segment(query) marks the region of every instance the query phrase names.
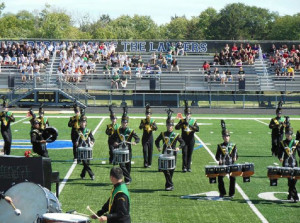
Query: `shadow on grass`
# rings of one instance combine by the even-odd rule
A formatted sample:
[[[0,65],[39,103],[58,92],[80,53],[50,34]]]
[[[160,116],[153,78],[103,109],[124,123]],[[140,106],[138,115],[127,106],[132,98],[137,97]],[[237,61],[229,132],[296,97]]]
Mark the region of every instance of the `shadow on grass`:
[[[164,191],[164,189],[129,189],[130,193],[153,193],[159,191]]]
[[[261,158],[272,157],[272,155],[239,155],[239,157],[254,157]]]
[[[256,199],[258,200],[251,200],[251,201],[254,205],[259,204],[268,205],[272,205],[274,204],[282,206],[280,207],[285,207],[300,208],[299,202],[297,203],[292,202],[294,201],[282,200],[272,200],[274,201],[268,200],[260,200]],[[238,199],[240,200],[236,199],[238,200],[233,199],[233,201],[238,201],[240,203],[244,203],[247,202],[243,199]]]

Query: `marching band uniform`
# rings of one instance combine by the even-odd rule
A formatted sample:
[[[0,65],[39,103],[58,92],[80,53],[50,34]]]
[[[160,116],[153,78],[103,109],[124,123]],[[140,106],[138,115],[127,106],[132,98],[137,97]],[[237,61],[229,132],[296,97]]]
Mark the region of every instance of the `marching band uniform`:
[[[33,122],[33,128],[30,133],[32,146],[33,151],[41,156],[45,157],[49,157],[48,152],[46,146],[46,140],[42,137],[43,130],[40,129],[40,121],[37,119],[36,118]]]
[[[15,119],[12,112],[8,111],[8,105],[6,101],[4,99],[3,103],[3,107],[4,109],[5,110],[0,113],[1,121],[1,132],[4,142],[4,147],[3,145],[4,153],[4,154],[9,155],[10,155],[11,150],[12,136],[11,132],[10,123],[15,121]]]
[[[186,116],[186,118],[185,119],[181,119],[177,125],[175,127],[176,131],[177,130],[181,129],[182,139],[184,140],[185,144],[185,145],[182,150],[182,172],[187,172],[185,171],[191,172],[192,153],[193,153],[195,142],[194,132],[199,132],[199,127],[197,124],[196,120],[190,118],[191,113],[191,109],[188,106],[186,101],[186,106],[184,112]]]
[[[132,142],[131,141],[133,137],[135,141],[135,144],[139,143],[140,139],[133,129],[128,128],[127,126],[129,119],[127,115],[127,107],[124,107],[124,112],[121,120],[122,124],[117,130],[112,137],[114,142],[115,148],[118,147],[118,144],[124,141],[128,142],[127,146],[129,151],[129,162],[124,164],[123,162],[119,164],[121,169],[122,169],[125,180],[125,184],[130,184],[132,180],[132,179],[130,175],[131,170],[131,166],[132,150],[130,142]]]
[[[300,156],[300,144],[298,140],[296,140],[292,139],[293,132],[293,128],[289,126],[285,128],[286,139],[280,142],[279,148],[278,157],[281,162],[283,167],[297,167],[298,165],[296,158],[296,150],[298,153],[299,158]],[[288,200],[293,199],[295,203],[296,202],[300,200],[299,199],[297,192],[296,187],[297,180],[292,177],[288,178],[288,185],[289,189],[288,194]]]
[[[296,134],[296,140],[300,141],[300,130],[298,130]]]
[[[91,130],[90,130],[84,126],[83,127],[83,122],[87,122],[87,120],[86,116],[81,116],[80,121],[80,127],[78,130],[78,134],[79,136],[77,144],[79,148],[80,147],[84,145],[89,146],[91,145],[89,144],[94,144],[95,140]],[[82,160],[83,166],[84,166],[80,175],[81,178],[84,179],[86,174],[87,171],[92,180],[94,180],[94,174],[89,165],[89,161],[87,160]]]
[[[222,129],[222,134],[224,141],[224,142],[220,144],[218,144],[217,149],[216,155],[215,157],[218,162],[219,160],[219,165],[227,165],[234,164],[234,162],[238,159],[237,148],[235,143],[230,142],[230,138],[226,141],[225,137],[230,137],[230,132],[226,129]],[[226,191],[224,185],[223,176],[218,176],[218,187],[220,195],[220,197],[224,197],[225,194],[226,196]],[[231,176],[230,175],[229,197],[233,197],[235,193],[235,181],[236,181],[235,177]]]
[[[158,149],[160,148],[160,141],[164,141],[163,150],[164,151],[161,153],[172,154],[175,156],[175,162],[176,164],[177,153],[177,149],[176,145],[178,141],[180,143],[179,148],[182,149],[185,145],[185,141],[181,138],[180,134],[173,132],[174,120],[171,119],[171,117],[170,112],[172,115],[172,110],[168,110],[168,118],[166,122],[166,123],[168,130],[164,132],[161,132],[155,141],[155,144]],[[175,169],[171,170],[163,170],[163,172],[165,176],[166,181],[165,185],[165,189],[166,191],[170,191],[174,189],[174,185],[172,179]],[[168,150],[167,146],[168,147],[172,147],[172,151]]]
[[[151,110],[150,105],[146,105],[146,119],[142,119],[140,124],[139,129],[143,129],[142,143],[143,149],[144,167],[147,168],[147,167],[150,168],[152,164],[153,144],[153,131],[155,131],[158,129],[154,120],[150,118],[152,113],[151,114]]]
[[[39,115],[38,120],[39,120],[41,124],[40,128],[43,130],[48,127],[49,127],[50,123],[49,125],[49,121],[48,118],[44,116],[44,111],[43,107],[40,107],[39,110]]]
[[[79,124],[80,115],[80,111],[79,107],[75,106],[74,107],[75,116],[71,117],[68,123],[68,127],[70,127],[72,128],[71,133],[71,138],[73,146],[73,155],[74,159],[77,159],[77,152],[76,143],[78,139],[79,135],[78,134],[78,130],[80,125]]]
[[[113,160],[114,141],[113,136],[114,134],[120,126],[120,125],[116,123],[117,117],[113,111],[112,108],[112,106],[109,107],[110,113],[110,118],[112,122],[111,124],[107,125],[106,131],[104,132],[108,135],[108,139],[109,155],[109,163],[111,164]]]
[[[283,117],[281,117],[282,110],[279,106],[276,110],[276,114],[277,116],[270,121],[269,128],[272,129],[272,133],[271,138],[272,142],[272,149],[271,147],[272,155],[278,156],[278,148],[280,144],[280,143],[283,139],[284,125],[284,121],[285,121]]]

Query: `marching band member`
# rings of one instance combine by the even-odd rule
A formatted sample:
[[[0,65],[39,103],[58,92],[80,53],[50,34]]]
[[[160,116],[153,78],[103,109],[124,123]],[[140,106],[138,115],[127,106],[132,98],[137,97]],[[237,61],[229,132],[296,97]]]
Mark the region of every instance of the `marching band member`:
[[[272,119],[271,120],[269,126],[270,129],[272,129],[271,141],[272,145],[271,152],[272,150],[272,155],[277,156],[278,154],[278,148],[280,144],[280,143],[283,139],[284,125],[284,119],[285,118],[281,117],[282,111],[282,102],[281,100],[278,104],[278,108],[276,110],[276,117]]]
[[[181,119],[177,125],[175,127],[176,131],[177,130],[181,129],[182,135],[182,137],[185,143],[185,145],[182,150],[182,172],[191,172],[192,153],[193,153],[195,142],[194,132],[199,132],[199,127],[197,124],[196,120],[191,118],[191,110],[189,106],[187,101],[185,101],[185,108],[184,112],[186,117],[185,119]]]
[[[41,124],[40,128],[43,130],[48,127],[49,127],[49,123],[48,118],[44,116],[44,111],[43,106],[42,104],[39,108],[39,116],[38,118]]]
[[[78,133],[79,137],[77,143],[76,142],[77,148],[80,147],[85,146],[92,147],[94,144],[95,140],[91,130],[90,131],[87,127],[86,129],[87,121],[87,117],[83,115],[83,116],[80,117],[80,128],[78,129]],[[95,178],[94,174],[89,165],[89,161],[87,160],[82,160],[83,166],[84,166],[80,175],[81,178],[84,179],[86,174],[87,171],[89,175],[92,180],[96,179]]]
[[[70,127],[72,128],[71,133],[71,138],[73,146],[73,155],[75,161],[77,158],[77,153],[76,144],[78,137],[78,131],[80,124],[79,126],[80,113],[80,109],[75,103],[74,106],[73,105],[75,115],[71,117],[68,123],[68,127]]]
[[[126,106],[124,107],[123,108],[123,113],[121,121],[121,126],[115,132],[113,136],[114,144],[115,147],[118,147],[120,143],[125,142],[127,145],[129,152],[129,162],[124,164],[123,162],[119,164],[125,178],[125,184],[130,184],[132,180],[131,175],[130,177],[131,167],[132,150],[131,145],[135,145],[139,143],[140,139],[133,129],[128,128],[128,124],[129,118],[127,115],[127,106]],[[131,143],[133,137],[135,141]]]
[[[3,110],[0,114],[1,120],[1,132],[4,142],[3,150],[5,155],[10,155],[11,150],[12,136],[11,132],[10,123],[15,121],[15,119],[12,112],[8,111],[8,104],[5,99],[4,97],[3,99]]]
[[[174,120],[171,118],[173,111],[169,109],[167,112],[168,113],[168,117],[166,121],[166,123],[167,131],[163,132],[161,132],[155,141],[155,144],[159,152],[160,150],[161,152],[160,141],[164,141],[163,149],[163,153],[169,154],[173,154],[175,157],[175,161],[176,163],[177,152],[185,146],[184,140],[181,138],[180,134],[173,132],[174,124]],[[170,191],[174,190],[174,185],[172,179],[175,169],[171,169],[173,170],[164,170],[163,172],[165,176],[166,181],[165,188],[166,191]],[[177,142],[181,143],[180,144],[179,147],[176,146]]]
[[[296,140],[300,141],[300,130],[298,130],[296,134]]]
[[[235,143],[230,142],[230,132],[226,128],[225,121],[221,120],[223,143],[219,144],[218,143],[216,155],[215,157],[218,162],[219,160],[219,165],[229,165],[234,164],[234,162],[238,159],[237,148]],[[224,185],[223,176],[218,176],[218,185],[220,196],[220,197],[224,197],[226,195],[226,191]],[[230,175],[229,197],[233,198],[233,197],[235,193],[235,181],[236,181],[235,177],[231,176]]]
[[[285,129],[285,135],[286,139],[282,141],[281,142],[279,146],[278,157],[283,167],[289,167],[294,168],[292,167],[297,167],[298,165],[296,158],[296,151],[298,151],[298,155],[300,158],[300,145],[299,141],[292,138],[293,134],[293,129],[289,124],[287,121],[287,125]],[[292,178],[293,177],[289,177],[288,180],[288,188],[289,186],[288,195],[288,200],[294,199],[294,202],[300,201],[297,193],[296,186],[297,180]]]
[[[150,168],[152,164],[153,144],[153,131],[156,131],[157,129],[156,123],[155,122],[151,117],[152,112],[149,104],[146,105],[146,110],[145,115],[146,113],[146,119],[142,119],[140,124],[139,129],[143,129],[142,143],[143,149],[144,167],[146,168]]]
[[[101,210],[97,211],[96,216],[94,215],[91,216],[92,219],[97,219],[97,217],[98,216],[99,216],[98,220],[101,222],[107,221],[109,223],[129,223],[131,222],[130,215],[130,196],[127,188],[123,181],[123,174],[122,170],[118,167],[113,167],[110,171],[110,181],[112,182],[113,186],[110,197],[107,201],[102,207]]]
[[[33,151],[41,156],[45,157],[49,157],[48,152],[46,146],[46,141],[43,137],[42,135],[43,131],[41,128],[41,125],[40,120],[36,119],[34,120],[33,121],[33,128],[30,133],[32,146]]]
[[[112,164],[113,158],[114,141],[113,136],[115,132],[121,126],[115,122],[117,122],[117,117],[114,112],[111,104],[109,107],[110,115],[110,119],[112,123],[108,125],[107,124],[106,133],[108,135],[108,139],[109,155],[109,163]]]

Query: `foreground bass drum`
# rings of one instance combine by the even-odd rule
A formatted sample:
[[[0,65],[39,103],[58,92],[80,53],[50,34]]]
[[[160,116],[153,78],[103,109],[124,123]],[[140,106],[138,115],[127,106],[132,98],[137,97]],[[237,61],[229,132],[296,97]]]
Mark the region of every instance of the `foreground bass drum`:
[[[7,223],[30,223],[34,222],[45,213],[50,213],[61,212],[61,206],[58,200],[54,194],[47,189],[37,184],[29,182],[23,182],[13,186],[6,191],[5,195],[10,196],[16,208],[21,211],[21,215],[18,216],[16,215],[12,206],[3,199],[0,202],[0,222]]]
[[[58,136],[58,132],[56,128],[52,127],[48,127],[44,129],[42,134],[43,138],[43,139],[47,141],[47,143],[51,143],[55,141],[56,140]]]
[[[63,213],[46,213],[40,218],[38,222],[41,223],[88,223],[90,222],[89,218],[83,216],[71,214]]]

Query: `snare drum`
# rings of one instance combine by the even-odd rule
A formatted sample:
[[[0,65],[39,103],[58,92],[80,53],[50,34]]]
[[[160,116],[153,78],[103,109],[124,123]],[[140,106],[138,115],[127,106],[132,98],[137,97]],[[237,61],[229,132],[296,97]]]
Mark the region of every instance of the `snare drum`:
[[[206,176],[210,178],[217,177],[218,175],[216,171],[217,166],[205,166],[205,170]]]
[[[162,154],[159,156],[158,163],[158,169],[161,170],[171,170],[175,169],[176,165],[175,164],[175,156],[171,154]]]
[[[43,214],[41,218],[40,218],[38,222],[41,223],[88,223],[90,222],[89,218],[83,216],[71,214],[63,213],[45,213],[47,214]]]
[[[229,165],[230,172],[230,176],[234,177],[241,176],[242,174],[242,164],[231,164],[233,165]]]
[[[293,173],[293,168],[289,167],[282,167],[280,168],[281,170],[281,176],[284,178],[288,178],[292,177]]]
[[[293,174],[295,179],[300,179],[300,167],[294,167],[294,171]]]
[[[113,152],[113,163],[117,164],[122,163],[126,163],[130,162],[129,151],[128,149],[114,149]]]
[[[92,147],[78,147],[77,152],[77,156],[78,160],[92,160],[93,158],[93,152]]]
[[[218,175],[219,176],[226,176],[224,175],[228,174],[229,170],[229,167],[226,165],[219,165],[221,166],[216,166],[216,172]]]
[[[10,223],[24,223],[35,222],[41,216],[46,213],[52,213],[61,212],[61,206],[56,196],[51,192],[47,189],[37,184],[29,182],[24,182],[17,184],[8,189],[5,195],[10,196],[12,199],[16,208],[21,210],[21,215],[17,216],[14,212],[14,210],[3,198],[0,202],[1,218],[0,216],[1,222]]]
[[[254,173],[254,164],[252,163],[246,163],[242,165],[242,176],[245,177],[249,177],[253,175]]]
[[[267,167],[268,171],[267,175],[269,179],[277,179],[281,177],[282,173],[282,169],[280,167],[276,166],[269,166]]]

